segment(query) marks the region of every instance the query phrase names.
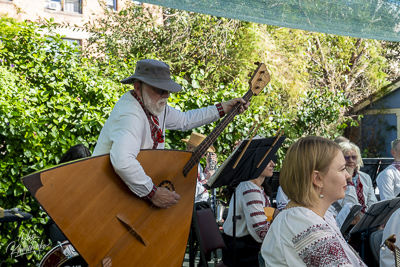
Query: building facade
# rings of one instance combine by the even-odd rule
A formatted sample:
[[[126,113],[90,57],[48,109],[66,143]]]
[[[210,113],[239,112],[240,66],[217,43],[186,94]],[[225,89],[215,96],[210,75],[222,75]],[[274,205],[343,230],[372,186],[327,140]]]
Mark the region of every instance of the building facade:
[[[360,147],[362,150],[369,149],[375,149],[376,156],[385,157],[392,157],[390,152],[391,148],[391,141],[400,137],[400,133],[399,129],[400,123],[400,81],[396,81],[384,91],[383,95],[375,97],[374,98],[363,102],[354,108],[357,114],[362,114],[363,116],[360,125],[361,134]]]
[[[128,2],[132,2],[137,5],[141,5],[141,3],[137,1],[127,0],[0,0],[0,15],[5,14],[20,21],[28,20],[34,22],[45,19],[48,20],[53,17],[55,23],[72,25],[74,27],[82,28],[85,23],[105,15],[104,14],[104,6],[111,10],[118,11],[124,8]],[[78,31],[70,27],[60,27],[55,31],[64,37],[65,40],[72,42],[76,42],[80,45],[85,45],[85,40],[89,38],[88,33],[82,30]]]

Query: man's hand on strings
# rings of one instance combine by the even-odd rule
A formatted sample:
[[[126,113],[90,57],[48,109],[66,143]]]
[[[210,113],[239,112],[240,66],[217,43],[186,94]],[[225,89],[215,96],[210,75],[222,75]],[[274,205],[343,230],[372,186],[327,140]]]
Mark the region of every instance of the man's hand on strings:
[[[241,98],[235,98],[228,101],[224,102],[221,103],[223,109],[225,113],[226,114],[227,114],[234,108],[237,103],[242,103],[242,104],[239,110],[239,114],[243,113],[246,109],[247,110],[250,104],[250,102],[247,102]]]
[[[152,198],[150,200],[153,204],[154,205],[160,208],[164,208],[166,209],[178,203],[179,198],[180,200],[180,195],[176,194],[176,193],[171,191],[164,187],[158,187],[156,192]]]

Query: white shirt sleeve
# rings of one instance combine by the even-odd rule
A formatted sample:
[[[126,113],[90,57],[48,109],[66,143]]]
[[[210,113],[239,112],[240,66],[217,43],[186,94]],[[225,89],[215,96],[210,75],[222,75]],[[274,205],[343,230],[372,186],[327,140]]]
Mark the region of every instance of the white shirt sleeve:
[[[143,120],[143,118],[130,115],[121,116],[118,120],[114,121],[114,125],[113,129],[110,133],[110,138],[113,143],[110,152],[110,156],[111,162],[116,172],[134,193],[140,197],[144,197],[152,190],[153,184],[152,179],[148,176],[147,176],[138,160],[136,159],[140,151],[143,140],[142,139],[146,134],[146,127],[149,128],[148,122]]]
[[[146,175],[142,167],[136,158],[141,149],[151,149],[153,144],[150,134],[150,127],[147,118],[140,105],[129,92],[126,92],[116,104],[114,108],[102,129],[95,148],[93,152],[93,156],[101,155],[110,153],[110,159],[115,171],[133,192],[140,197],[146,196],[151,190],[153,186],[151,178]]]
[[[245,219],[248,230],[250,234],[257,242],[261,243],[265,237],[269,229],[271,224],[267,220],[264,210],[265,204],[265,200],[262,194],[263,191],[260,189],[256,189],[246,186],[252,182],[247,182],[241,197],[242,205],[244,212]]]
[[[167,106],[165,123],[165,129],[187,131],[218,120],[220,117],[217,107],[214,105],[212,106],[206,107],[199,109],[190,110],[185,112],[182,112],[179,110],[170,106]],[[159,116],[160,122],[160,127],[163,123],[163,115]]]
[[[392,170],[390,170],[390,165],[389,167],[379,174],[376,181],[379,189],[380,199],[382,200],[391,199],[395,197],[396,197],[394,193],[394,176]]]

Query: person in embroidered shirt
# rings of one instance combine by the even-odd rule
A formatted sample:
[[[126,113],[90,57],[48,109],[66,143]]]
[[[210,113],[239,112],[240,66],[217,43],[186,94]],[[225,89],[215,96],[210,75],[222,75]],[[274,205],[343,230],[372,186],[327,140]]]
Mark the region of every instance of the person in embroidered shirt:
[[[346,162],[347,171],[350,173],[351,177],[347,179],[347,189],[345,193],[345,197],[337,203],[342,207],[348,202],[352,204],[358,204],[362,206],[361,213],[365,213],[369,206],[377,201],[372,183],[372,180],[369,175],[359,170],[363,165],[362,158],[358,146],[351,142],[342,142],[339,144],[344,155]]]
[[[163,187],[158,188],[144,171],[142,167],[136,158],[141,149],[164,149],[164,139],[165,129],[186,131],[216,121],[227,113],[238,103],[242,103],[239,112],[244,112],[250,105],[241,98],[237,98],[208,107],[182,112],[166,104],[171,92],[179,92],[182,87],[171,79],[169,67],[166,63],[151,59],[147,59],[138,61],[133,75],[120,82],[124,84],[133,84],[133,89],[124,94],[115,105],[109,117],[103,126],[92,156],[110,153],[111,162],[115,171],[127,185],[133,193],[149,201],[154,205],[161,208],[168,208],[177,203],[181,196]]]
[[[249,267],[253,266],[258,267],[259,263],[258,255],[260,251],[262,242],[271,225],[270,220],[265,216],[264,207],[271,207],[270,201],[263,186],[266,177],[272,177],[275,163],[271,160],[258,178],[242,182],[238,185],[233,195],[230,200],[228,214],[223,226],[226,250],[223,250],[223,262],[226,266]],[[236,223],[236,237],[235,244],[233,244],[233,231],[234,201],[236,201],[236,216],[240,216]],[[277,214],[276,212],[273,217]]]
[[[379,191],[380,199],[382,200],[391,199],[397,197],[400,193],[400,139],[396,139],[391,142],[391,153],[394,158],[394,162],[389,166],[382,171],[378,176],[376,181]]]
[[[332,214],[327,211],[330,205],[339,199],[344,198],[347,185],[346,180],[350,177],[345,167],[346,162],[338,144],[326,138],[314,136],[302,137],[290,146],[286,154],[280,173],[280,184],[290,201],[274,220],[262,244],[261,253],[266,266],[366,266],[343,237]]]

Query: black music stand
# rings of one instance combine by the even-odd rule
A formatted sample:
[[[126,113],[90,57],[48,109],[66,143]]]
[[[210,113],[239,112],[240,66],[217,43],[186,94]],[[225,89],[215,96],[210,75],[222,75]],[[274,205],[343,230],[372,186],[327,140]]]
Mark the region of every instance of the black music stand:
[[[350,230],[350,235],[360,233],[361,235],[361,258],[364,259],[364,244],[367,237],[371,232],[374,229],[387,222],[392,214],[400,207],[400,197],[399,197],[388,200],[385,200],[377,202],[373,204],[369,207],[367,211],[356,225]]]
[[[231,154],[228,158],[208,181],[207,184],[208,188],[215,188],[223,186],[228,186],[234,188],[233,199],[233,246],[235,249],[236,231],[236,222],[241,216],[236,216],[236,197],[235,193],[237,185],[241,182],[250,180],[259,177],[270,161],[276,158],[275,155],[278,150],[286,138],[286,136],[275,136],[275,137],[252,139],[251,141],[247,139],[242,142]]]
[[[353,205],[350,210],[343,223],[340,229],[341,233],[344,234],[345,234],[347,229],[350,227],[351,223],[356,217],[360,212],[362,210],[362,206],[360,205]],[[338,216],[335,218],[338,218],[339,214]]]
[[[374,189],[376,188],[376,179],[379,173],[381,172],[394,161],[394,158],[363,158],[363,167],[360,168],[360,171],[367,173],[371,178]]]
[[[258,178],[268,164],[270,160],[274,159],[276,153],[282,144],[286,137],[284,136],[279,136],[277,137],[262,138],[256,139],[252,139],[239,161],[238,160],[247,144],[249,140],[245,140],[237,147],[209,180],[206,185],[210,188],[217,188],[223,186],[236,187],[240,182]]]

